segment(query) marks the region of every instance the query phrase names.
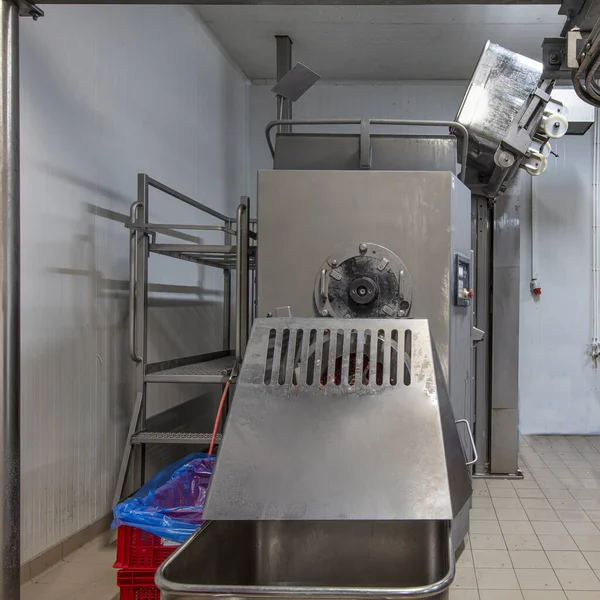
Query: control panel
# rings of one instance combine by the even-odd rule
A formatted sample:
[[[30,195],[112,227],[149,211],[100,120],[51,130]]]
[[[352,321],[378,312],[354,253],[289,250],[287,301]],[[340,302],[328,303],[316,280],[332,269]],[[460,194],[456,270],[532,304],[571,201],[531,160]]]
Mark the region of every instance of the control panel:
[[[455,257],[454,282],[454,304],[457,306],[470,306],[473,295],[473,291],[471,283],[471,258],[456,252]]]

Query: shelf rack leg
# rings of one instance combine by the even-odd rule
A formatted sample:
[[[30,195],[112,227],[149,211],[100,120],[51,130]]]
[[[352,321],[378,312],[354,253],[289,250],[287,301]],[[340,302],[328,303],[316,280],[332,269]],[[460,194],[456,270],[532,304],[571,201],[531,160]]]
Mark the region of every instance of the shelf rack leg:
[[[143,393],[138,393],[136,397],[136,401],[131,419],[124,452],[121,463],[118,475],[115,493],[113,500],[113,507],[115,507],[121,500],[123,496],[133,448],[131,443],[132,437],[136,431],[143,403]]]
[[[249,290],[249,261],[248,257],[249,231],[249,197],[243,196],[237,210],[237,243],[236,266],[236,292],[237,296],[236,309],[236,358],[239,364],[243,358],[248,337],[248,320],[249,310],[248,306]]]
[[[136,347],[139,348],[141,360],[135,365],[135,388],[136,400],[140,393],[142,397],[139,418],[139,427],[142,431],[146,426],[146,390],[145,375],[147,360],[147,323],[148,301],[148,265],[149,243],[148,235],[143,234],[138,236],[137,260],[135,330],[136,328]],[[138,213],[137,226],[149,221],[149,176],[140,172],[138,176],[138,193],[137,202],[141,204],[142,208]],[[139,450],[139,476],[137,480],[142,486],[145,482],[146,456],[146,445],[141,444]]]
[[[224,277],[223,294],[223,349],[228,350],[231,348],[231,269],[224,269],[223,272]],[[224,239],[224,243],[228,246],[232,244],[232,235],[229,233],[225,233]],[[225,224],[228,228],[232,228],[234,221],[228,220]]]
[[[147,235],[131,231],[132,243],[130,259],[130,295],[130,352],[134,361],[134,396],[135,400],[127,438],[117,480],[113,502],[113,506],[119,503],[124,494],[128,475],[131,466],[133,451],[131,439],[138,428],[144,429],[146,419],[146,391],[145,372],[147,360],[147,338],[146,325],[147,321],[148,265],[149,244]],[[149,177],[145,174],[138,174],[138,199],[132,206],[131,214],[132,224],[140,226],[147,221],[148,215]],[[139,475],[138,479],[143,486],[145,475],[145,445],[140,443],[138,471]]]

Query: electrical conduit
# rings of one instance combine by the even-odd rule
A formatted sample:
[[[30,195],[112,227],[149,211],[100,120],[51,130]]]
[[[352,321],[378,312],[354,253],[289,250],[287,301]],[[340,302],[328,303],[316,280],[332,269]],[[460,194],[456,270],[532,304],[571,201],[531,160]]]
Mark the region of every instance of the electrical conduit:
[[[592,286],[593,292],[592,305],[592,332],[591,355],[596,366],[600,354],[599,337],[599,298],[598,285],[599,281],[598,274],[598,211],[600,176],[599,162],[600,158],[600,110],[596,107],[595,114],[593,158],[593,176],[592,219]]]

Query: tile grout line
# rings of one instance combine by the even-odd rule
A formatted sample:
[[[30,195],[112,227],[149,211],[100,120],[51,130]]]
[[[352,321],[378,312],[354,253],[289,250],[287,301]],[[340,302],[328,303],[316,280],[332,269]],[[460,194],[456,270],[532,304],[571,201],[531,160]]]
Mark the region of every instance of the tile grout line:
[[[522,591],[521,585],[516,572],[516,568],[514,564],[507,540],[506,540],[504,531],[499,520],[498,519],[499,526],[504,543],[506,547],[509,558],[520,593],[522,598],[524,598],[523,589]],[[515,492],[515,493],[522,507],[521,501],[511,481],[511,487]]]
[[[546,559],[550,565],[553,573],[560,586],[560,588],[566,598],[567,596],[566,591],[563,586],[562,583],[558,577],[546,550],[541,542],[538,535],[530,519],[529,521],[538,541]],[[534,475],[532,473],[531,477],[542,491],[545,497],[544,491],[541,487],[538,482]]]
[[[491,499],[492,497],[492,506],[495,512],[498,525],[502,538],[504,544],[507,552],[514,576],[518,586],[522,598],[524,598],[523,590],[522,590],[520,582],[517,576],[516,569],[512,560],[512,557],[510,553],[509,546],[507,541],[498,516],[492,495],[491,490],[487,484],[488,480],[486,480],[486,485]],[[515,491],[515,496],[516,494],[519,501],[522,507],[522,505],[520,500],[513,485],[511,481],[511,489]],[[475,570],[475,572],[477,582],[477,574]]]

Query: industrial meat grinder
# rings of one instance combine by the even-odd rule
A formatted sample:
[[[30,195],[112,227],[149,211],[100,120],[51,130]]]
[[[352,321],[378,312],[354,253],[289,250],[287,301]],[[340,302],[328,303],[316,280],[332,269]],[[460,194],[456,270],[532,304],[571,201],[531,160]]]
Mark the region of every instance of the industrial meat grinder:
[[[456,152],[456,139],[449,137],[394,139],[399,156],[425,144],[432,162],[428,171],[297,170],[260,171],[258,200],[257,315],[249,341],[204,511],[209,523],[190,542],[186,560],[164,565],[159,583],[167,598],[185,597],[185,587],[210,595],[287,597],[301,590],[312,597],[363,596],[369,588],[374,595],[444,598],[454,574],[455,553],[467,533],[471,486],[468,469],[471,447],[465,420],[465,443],[462,448],[454,416],[464,417],[469,396],[471,331],[470,192],[451,171],[433,171],[435,161]]]

